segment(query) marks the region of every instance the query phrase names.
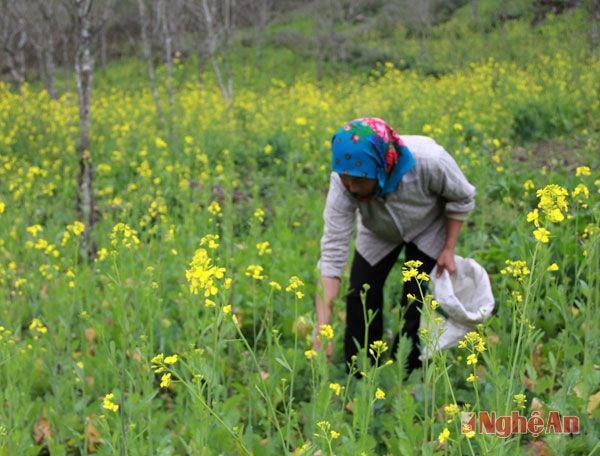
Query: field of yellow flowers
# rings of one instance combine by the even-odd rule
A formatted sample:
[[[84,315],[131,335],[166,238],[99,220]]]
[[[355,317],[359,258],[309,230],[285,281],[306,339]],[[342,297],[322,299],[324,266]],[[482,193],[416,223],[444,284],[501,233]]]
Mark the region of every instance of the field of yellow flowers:
[[[100,249],[92,266],[79,261],[78,250],[83,224],[75,218],[78,116],[77,99],[69,92],[55,102],[45,92],[25,86],[20,94],[0,84],[0,454],[106,454],[472,454],[588,454],[599,450],[600,420],[599,236],[600,62],[576,53],[557,52],[536,55],[524,62],[497,61],[491,58],[435,78],[397,69],[389,62],[367,76],[317,83],[303,77],[290,84],[273,78],[263,90],[239,86],[232,106],[225,105],[217,88],[185,82],[176,93],[172,129],[163,132],[149,90],[99,84],[92,98],[92,143],[99,222],[93,235]],[[334,340],[336,355],[332,364],[312,348],[314,296],[324,200],[328,184],[330,135],[349,119],[369,115],[387,119],[400,133],[431,135],[454,156],[478,191],[478,207],[461,234],[460,254],[477,259],[489,272],[498,308],[492,318],[453,349],[435,355],[423,370],[402,381],[404,366],[389,359],[389,338],[372,345],[375,365],[360,364],[363,380],[346,375],[341,359],[343,301],[337,301],[333,326],[322,328],[319,337]],[[505,438],[461,431],[460,413],[466,411],[547,415],[551,411],[580,417],[579,434],[512,435]],[[386,317],[390,338],[400,317],[397,302],[403,276],[395,270],[386,288]],[[436,310],[430,296],[425,296],[424,313]],[[399,360],[408,347],[401,343]]]

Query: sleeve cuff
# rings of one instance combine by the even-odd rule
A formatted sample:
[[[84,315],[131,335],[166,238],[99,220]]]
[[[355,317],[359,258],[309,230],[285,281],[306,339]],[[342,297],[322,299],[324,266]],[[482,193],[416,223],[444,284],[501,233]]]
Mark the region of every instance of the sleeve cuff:
[[[335,267],[329,264],[325,263],[323,263],[319,260],[317,264],[317,268],[321,271],[321,276],[326,277],[334,277],[340,279],[341,279],[342,276],[344,271],[342,269],[340,272],[339,268],[335,268]]]
[[[452,219],[461,221],[465,222],[468,218],[470,213],[468,212],[446,212],[446,217]]]

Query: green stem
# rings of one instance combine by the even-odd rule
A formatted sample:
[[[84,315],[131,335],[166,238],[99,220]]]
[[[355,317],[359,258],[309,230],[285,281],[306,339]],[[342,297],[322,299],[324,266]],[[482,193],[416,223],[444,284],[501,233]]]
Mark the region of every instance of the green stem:
[[[425,416],[423,422],[424,426],[423,439],[423,446],[425,446],[428,439],[433,440],[433,428],[434,427],[430,426],[431,422],[431,418],[429,415],[429,398],[427,393],[424,387],[424,406]],[[429,373],[430,366],[428,356],[425,361],[422,374],[423,386],[426,386],[427,380]],[[421,281],[415,278],[419,291],[421,305],[423,309],[425,299],[422,286],[421,285]]]
[[[289,401],[287,417],[286,436],[286,441],[290,442],[291,423],[292,421],[291,416],[293,408],[294,396],[294,384],[297,362],[298,338],[298,331],[294,331],[294,355],[292,365],[292,370],[290,373],[290,382]],[[298,299],[294,296],[294,321],[297,321],[298,311]]]
[[[248,351],[257,370],[258,377],[260,380],[260,386],[262,386],[262,391],[258,384],[256,387],[260,395],[262,396],[266,403],[271,416],[271,419],[276,428],[282,444],[283,449],[287,448],[286,441],[279,423],[276,412],[270,397],[269,397],[264,380],[260,374],[261,370],[255,355],[247,340],[243,334],[238,324],[234,323],[234,326],[241,340]]]
[[[531,298],[531,290],[533,286],[533,277],[535,269],[538,251],[539,247],[539,243],[536,242],[536,246],[533,255],[528,282],[525,293],[522,315],[519,327],[519,331],[516,348],[514,354],[508,388],[508,393],[506,403],[505,414],[508,414],[513,394],[513,382],[516,375],[517,365],[521,357],[521,348],[527,310],[528,305]]]
[[[219,423],[233,438],[240,446],[244,452],[244,454],[251,455],[252,453],[248,450],[244,444],[243,440],[230,428],[221,418],[209,405],[204,399],[201,394],[198,394],[195,387],[188,381],[180,377],[180,381],[185,385],[190,392],[204,407]]]
[[[457,403],[452,384],[448,374],[448,371],[446,363],[446,354],[445,354],[440,358],[442,358],[444,365],[444,370],[443,368],[444,376],[445,378],[452,398],[453,404]],[[467,438],[467,440],[470,450],[472,456],[475,456],[475,454],[469,438]],[[459,450],[462,455],[462,450],[460,446],[459,445]]]

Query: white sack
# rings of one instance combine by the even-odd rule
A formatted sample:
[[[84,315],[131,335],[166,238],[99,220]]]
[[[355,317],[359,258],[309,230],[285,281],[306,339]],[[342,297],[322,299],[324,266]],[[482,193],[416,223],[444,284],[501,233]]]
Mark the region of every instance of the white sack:
[[[434,267],[430,275],[430,284],[434,298],[448,317],[443,319],[441,324],[442,332],[434,347],[434,350],[449,348],[457,344],[467,332],[476,330],[476,325],[483,322],[489,318],[494,308],[494,300],[488,275],[484,268],[472,259],[455,256],[456,268],[455,274],[450,275],[445,269],[440,277],[436,277],[437,266]],[[435,338],[437,331],[438,324],[433,321],[425,321],[424,314],[421,320],[421,328],[427,328],[431,337]],[[430,357],[429,347],[424,347],[423,354]],[[442,316],[432,311],[433,317]]]

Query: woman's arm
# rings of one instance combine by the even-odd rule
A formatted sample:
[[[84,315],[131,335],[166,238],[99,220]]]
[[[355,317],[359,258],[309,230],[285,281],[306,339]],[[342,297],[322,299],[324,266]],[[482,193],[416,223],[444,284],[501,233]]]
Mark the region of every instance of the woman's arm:
[[[451,274],[455,272],[456,266],[454,258],[455,254],[455,249],[460,231],[463,223],[463,220],[448,218],[446,224],[446,242],[437,259],[437,271],[436,276],[440,277],[444,269],[445,269]]]
[[[319,349],[321,345],[318,335],[321,326],[330,323],[331,317],[331,302],[338,296],[340,285],[340,279],[336,277],[327,277],[323,276],[319,282],[317,287],[316,300],[316,313],[317,319],[315,328],[314,349]],[[331,342],[329,342],[326,350],[327,358],[331,360],[333,352],[333,346]]]
[[[438,145],[438,159],[432,162],[429,175],[429,189],[443,198],[445,209],[446,221],[446,238],[445,243],[437,259],[437,274],[438,278],[446,269],[450,274],[455,273],[456,267],[454,258],[455,254],[455,249],[460,231],[464,221],[468,218],[470,212],[474,209],[476,189],[469,182],[456,162],[442,147]]]
[[[330,177],[330,185],[323,216],[324,220],[324,230],[320,245],[321,249],[318,267],[321,273],[321,278],[317,284],[316,303],[316,323],[314,339],[314,349],[320,348],[320,341],[317,336],[321,325],[330,324],[331,316],[331,303],[338,295],[340,284],[340,278],[345,269],[352,237],[354,233],[356,221],[356,203],[346,192],[338,175],[333,172]],[[333,347],[330,342],[327,347],[327,358],[332,359]]]

